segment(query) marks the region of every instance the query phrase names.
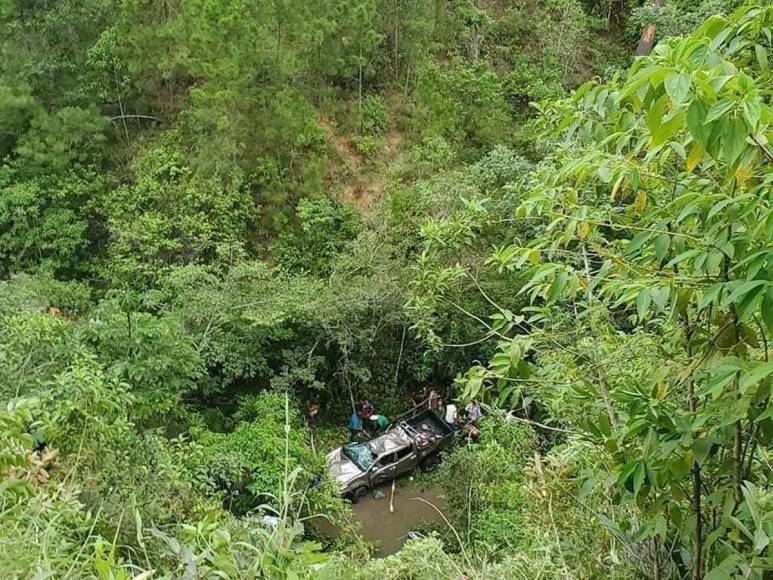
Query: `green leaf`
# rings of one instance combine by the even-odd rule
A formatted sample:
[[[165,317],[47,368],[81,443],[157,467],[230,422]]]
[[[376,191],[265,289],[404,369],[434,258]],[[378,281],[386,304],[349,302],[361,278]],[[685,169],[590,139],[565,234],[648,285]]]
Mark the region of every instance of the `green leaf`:
[[[644,463],[640,462],[636,465],[636,468],[633,474],[633,484],[634,494],[637,495],[641,489],[646,475],[646,471]]]
[[[705,146],[710,131],[703,125],[707,114],[708,108],[702,101],[693,101],[690,105],[687,111],[687,126],[690,133],[697,142]]]
[[[762,318],[766,327],[769,332],[773,333],[773,285],[767,288],[761,304],[761,312]]]
[[[731,204],[735,201],[733,197],[729,197],[715,204],[709,212],[706,217],[707,221],[712,219],[716,215],[723,211],[727,206]]]
[[[722,143],[729,130],[728,124],[730,119],[727,117],[723,117],[713,123],[706,126],[709,132],[705,145],[707,152],[715,159],[719,159]]]
[[[711,440],[706,438],[695,438],[692,443],[692,449],[696,462],[702,467],[708,456],[713,444]]]
[[[678,254],[668,262],[665,266],[665,268],[669,268],[681,263],[686,260],[691,259],[701,254],[701,251],[697,249],[694,249]]]
[[[668,97],[668,96],[664,94],[651,106],[647,113],[646,119],[646,123],[650,132],[654,140],[656,135],[662,130],[663,118]]]
[[[761,114],[761,109],[759,101],[755,100],[743,99],[743,107],[744,117],[752,132],[756,131]]]
[[[711,395],[715,397],[719,396],[726,385],[733,381],[737,374],[741,369],[735,366],[729,365],[723,365],[713,370],[712,375],[709,381],[707,381],[702,391],[703,394],[707,395]]]
[[[736,518],[736,517],[731,515],[727,517],[747,538],[751,540],[753,539],[753,535],[745,524]]]
[[[767,535],[763,529],[759,528],[755,530],[754,537],[754,548],[757,553],[761,552],[767,547],[769,543],[769,539]]]
[[[637,297],[636,302],[637,314],[640,320],[644,319],[646,314],[649,309],[651,301],[651,296],[648,290],[644,289],[645,290],[640,291]]]
[[[670,244],[670,237],[668,234],[662,233],[655,238],[654,245],[655,254],[658,262],[662,262],[666,256],[668,252]]]
[[[634,254],[639,251],[646,241],[650,238],[652,234],[647,231],[642,231],[634,236],[630,241],[627,246],[625,250],[625,255],[630,255]]]
[[[733,290],[728,299],[728,303],[733,304],[737,304],[749,293],[766,284],[765,280],[750,280],[742,283]]]
[[[734,165],[737,160],[746,147],[747,126],[743,119],[739,118],[734,118],[728,122],[730,130],[722,141],[722,145],[728,165]]]
[[[715,303],[718,301],[721,292],[724,287],[724,283],[716,283],[709,287],[703,294],[699,300],[697,306],[698,310],[702,310],[710,304]]]
[[[704,580],[732,580],[731,574],[718,567],[716,567],[706,574]]]
[[[682,127],[685,119],[685,112],[680,112],[675,114],[666,120],[663,120],[652,134],[653,140],[653,145],[657,146],[665,142],[674,135],[675,132]]]
[[[709,110],[703,122],[704,125],[707,125],[723,116],[734,106],[734,102],[726,99],[724,99],[715,103]]]
[[[659,311],[664,311],[667,304],[670,293],[670,289],[663,286],[650,289],[650,294],[652,297],[653,302]]]
[[[757,365],[751,372],[742,374],[739,383],[739,387],[740,391],[745,393],[749,387],[755,385],[764,379],[773,372],[773,361],[771,361],[766,363]]]
[[[767,53],[767,49],[759,44],[755,44],[755,52],[759,66],[763,71],[767,71],[769,68]]]
[[[687,155],[686,151],[684,147],[680,142],[672,141],[669,145],[682,160],[686,160]]]
[[[564,287],[565,287],[568,280],[569,276],[567,272],[562,270],[563,271],[558,272],[550,286],[547,296],[547,300],[550,302],[554,301],[560,294]]]
[[[665,79],[664,84],[666,92],[671,98],[675,105],[681,104],[685,99],[689,92],[691,84],[691,76],[686,73],[670,73]]]
[[[696,140],[692,145],[686,160],[686,168],[688,172],[692,172],[695,168],[701,161],[705,153],[703,145]]]
[[[613,178],[613,173],[608,167],[604,166],[600,166],[597,171],[598,175],[602,182],[606,183],[610,183]]]

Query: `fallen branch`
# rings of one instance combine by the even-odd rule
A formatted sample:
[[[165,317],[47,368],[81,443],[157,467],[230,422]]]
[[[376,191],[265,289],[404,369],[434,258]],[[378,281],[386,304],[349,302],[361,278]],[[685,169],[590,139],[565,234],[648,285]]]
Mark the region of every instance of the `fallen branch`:
[[[472,568],[471,560],[469,558],[464,545],[457,531],[442,511],[435,505],[431,502],[421,497],[415,497],[410,500],[413,501],[420,501],[432,507],[440,516],[454,535],[460,548],[461,553],[465,561],[465,564],[470,568]],[[458,570],[459,570],[458,566],[452,559],[451,561]]]

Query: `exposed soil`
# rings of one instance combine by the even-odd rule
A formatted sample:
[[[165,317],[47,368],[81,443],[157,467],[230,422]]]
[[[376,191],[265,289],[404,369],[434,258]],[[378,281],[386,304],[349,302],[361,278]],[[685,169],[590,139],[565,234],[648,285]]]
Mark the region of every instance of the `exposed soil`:
[[[380,143],[375,160],[370,162],[356,151],[355,136],[340,134],[328,117],[320,116],[317,121],[328,131],[328,143],[332,161],[327,168],[327,184],[330,188],[335,184],[341,184],[341,189],[337,196],[341,201],[355,204],[362,210],[374,209],[383,196],[386,186],[385,168],[394,167],[399,154],[399,146],[404,138],[403,134],[394,127],[386,134],[379,138]]]

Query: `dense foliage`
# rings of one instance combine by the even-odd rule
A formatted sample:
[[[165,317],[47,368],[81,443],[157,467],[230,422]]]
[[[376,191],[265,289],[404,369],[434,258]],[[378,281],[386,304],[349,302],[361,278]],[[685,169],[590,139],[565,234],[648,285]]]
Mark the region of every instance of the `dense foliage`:
[[[773,360],[773,108],[773,9],[753,0],[691,0],[626,4],[588,0],[323,0],[319,2],[250,0],[0,0],[0,573],[3,577],[106,578],[766,578],[773,566],[772,413]],[[479,442],[459,442],[425,483],[441,489],[449,506],[442,525],[385,559],[371,557],[325,469],[324,453],[343,441],[342,428],[356,400],[369,398],[388,416],[407,410],[412,392],[439,387],[461,406],[476,398],[485,405]],[[649,56],[632,59],[633,46],[644,27],[656,30],[659,43]],[[304,424],[303,411],[311,400],[322,405],[317,429]],[[320,514],[340,529],[336,542],[321,535]]]

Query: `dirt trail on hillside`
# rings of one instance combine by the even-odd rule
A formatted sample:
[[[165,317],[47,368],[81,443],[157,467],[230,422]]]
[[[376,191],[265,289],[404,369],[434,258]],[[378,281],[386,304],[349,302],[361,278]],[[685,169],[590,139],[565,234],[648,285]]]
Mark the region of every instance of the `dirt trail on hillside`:
[[[356,151],[355,137],[341,134],[327,117],[321,115],[317,120],[328,132],[328,144],[331,154],[326,171],[326,185],[331,189],[341,186],[336,196],[341,201],[355,204],[364,211],[374,209],[383,197],[386,187],[389,168],[395,166],[400,154],[400,145],[404,138],[403,134],[394,127],[379,140],[381,145],[376,153],[376,158],[370,162]]]

